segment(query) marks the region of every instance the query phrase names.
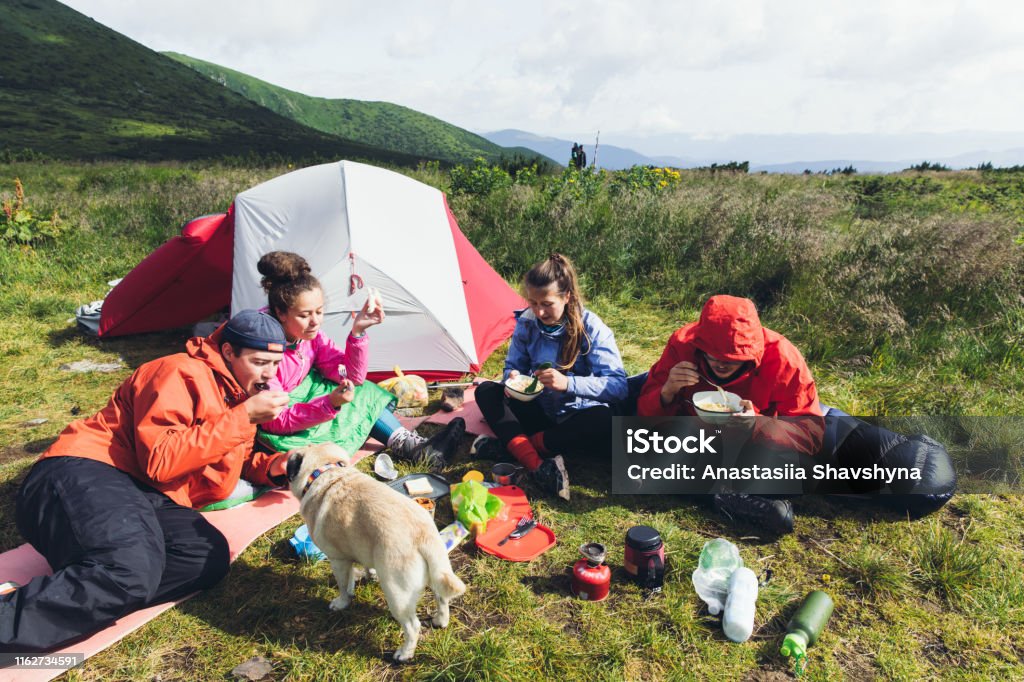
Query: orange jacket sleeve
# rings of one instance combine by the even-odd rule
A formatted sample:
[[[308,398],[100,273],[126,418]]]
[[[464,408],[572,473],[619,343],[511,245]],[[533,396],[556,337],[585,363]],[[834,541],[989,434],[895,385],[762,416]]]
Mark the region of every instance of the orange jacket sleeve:
[[[206,420],[196,419],[195,406],[199,397],[190,387],[195,383],[193,378],[176,371],[163,372],[150,383],[145,381],[133,401],[135,448],[140,468],[152,480],[159,483],[168,483],[222,459],[234,449],[247,441],[251,444],[255,436],[255,426],[251,424],[244,404],[239,404]]]
[[[286,458],[288,453],[267,453],[260,450],[254,450],[244,462],[241,477],[255,484],[277,486],[286,484],[288,480],[283,476],[270,477],[271,466],[280,458]]]

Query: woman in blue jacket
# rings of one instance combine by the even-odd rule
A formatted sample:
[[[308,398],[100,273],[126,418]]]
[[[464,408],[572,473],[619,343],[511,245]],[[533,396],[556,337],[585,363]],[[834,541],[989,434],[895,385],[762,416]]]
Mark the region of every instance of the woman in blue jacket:
[[[531,473],[545,490],[569,499],[568,479],[561,453],[611,456],[611,404],[622,401],[627,397],[626,373],[612,332],[594,313],[584,308],[574,267],[567,257],[556,253],[534,266],[524,277],[524,293],[530,308],[517,312],[517,322],[505,363],[504,378],[533,374],[543,388],[542,394],[533,401],[525,402],[509,398],[502,384],[487,381],[476,389],[476,402],[498,439],[478,439],[473,448],[482,456],[486,456],[500,445]]]

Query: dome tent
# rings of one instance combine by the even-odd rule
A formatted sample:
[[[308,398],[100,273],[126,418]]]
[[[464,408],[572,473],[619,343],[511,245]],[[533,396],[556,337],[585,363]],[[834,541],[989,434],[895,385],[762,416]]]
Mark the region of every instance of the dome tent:
[[[232,313],[267,304],[256,267],[260,255],[273,250],[295,251],[306,258],[323,285],[326,302],[324,332],[336,340],[344,339],[371,286],[381,290],[388,317],[385,323],[371,330],[370,372],[377,376],[389,375],[393,366],[431,378],[447,378],[478,371],[487,356],[511,334],[515,324],[512,311],[526,304],[487,263],[461,232],[442,192],[398,173],[363,164],[343,161],[295,170],[239,194],[226,214],[201,218],[187,224],[182,233],[146,258],[109,294],[102,308],[100,337],[164,329],[197,321],[230,304]]]

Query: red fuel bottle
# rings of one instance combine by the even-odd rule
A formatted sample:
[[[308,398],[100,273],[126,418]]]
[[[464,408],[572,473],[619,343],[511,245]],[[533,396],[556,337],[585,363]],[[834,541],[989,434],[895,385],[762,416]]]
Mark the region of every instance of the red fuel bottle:
[[[602,601],[609,595],[611,573],[610,568],[603,563],[606,556],[606,551],[604,545],[597,543],[590,543],[580,546],[580,552],[584,558],[574,563],[571,588],[574,595],[584,600],[593,601]]]

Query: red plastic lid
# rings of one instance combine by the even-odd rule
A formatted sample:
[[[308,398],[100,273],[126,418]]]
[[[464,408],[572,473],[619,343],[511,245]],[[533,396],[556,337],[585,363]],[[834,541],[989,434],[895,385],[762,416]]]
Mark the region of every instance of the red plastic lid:
[[[532,509],[523,490],[517,486],[501,486],[488,491],[500,498],[505,504],[498,516],[488,522],[486,532],[477,536],[475,541],[478,548],[484,552],[505,560],[522,562],[531,560],[556,544],[556,536],[550,528],[540,524],[520,538],[507,541],[504,545],[498,546],[498,543],[513,531],[519,519],[524,516],[533,517]]]

